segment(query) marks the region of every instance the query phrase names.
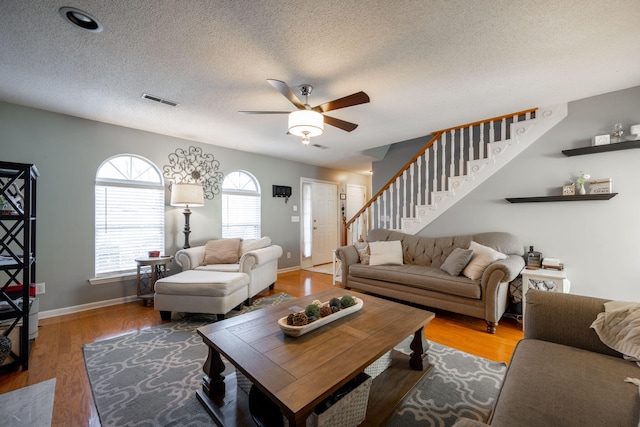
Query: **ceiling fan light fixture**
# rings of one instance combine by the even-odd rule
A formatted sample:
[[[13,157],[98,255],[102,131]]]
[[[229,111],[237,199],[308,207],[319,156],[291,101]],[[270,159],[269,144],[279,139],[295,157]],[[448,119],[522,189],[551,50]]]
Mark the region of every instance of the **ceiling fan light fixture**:
[[[291,112],[288,117],[288,129],[289,133],[297,136],[310,138],[321,135],[323,133],[324,121],[322,114],[311,110],[296,110],[298,111]]]

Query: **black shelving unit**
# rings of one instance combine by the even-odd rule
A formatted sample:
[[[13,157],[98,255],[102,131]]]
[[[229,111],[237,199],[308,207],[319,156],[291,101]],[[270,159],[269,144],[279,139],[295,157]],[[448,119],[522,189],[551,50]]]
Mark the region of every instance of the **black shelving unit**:
[[[36,184],[39,174],[35,165],[0,161],[0,194],[8,203],[5,209],[0,210],[0,301],[4,301],[9,305],[0,310],[0,320],[7,321],[9,326],[2,333],[8,337],[14,329],[19,327],[20,351],[18,355],[11,351],[12,362],[2,367],[2,369],[16,365],[21,365],[23,370],[28,370],[29,350],[29,315],[30,307],[29,290],[30,284],[35,283],[36,273]],[[8,289],[14,285],[22,285],[22,291],[12,292],[9,296]]]
[[[612,198],[619,193],[607,193],[605,194],[599,194],[577,195],[555,196],[543,196],[529,197],[509,198],[505,199],[511,203],[522,203],[545,202],[560,202],[583,201],[608,200]]]
[[[640,148],[640,141],[626,141],[628,142],[623,142],[601,145],[584,147],[572,149],[563,150],[562,153],[566,156],[572,156],[583,155],[607,152],[631,149],[635,149]]]

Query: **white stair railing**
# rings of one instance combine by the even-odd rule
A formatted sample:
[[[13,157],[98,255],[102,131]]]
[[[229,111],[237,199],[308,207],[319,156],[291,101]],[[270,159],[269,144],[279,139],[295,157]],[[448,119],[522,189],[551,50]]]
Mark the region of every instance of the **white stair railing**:
[[[375,194],[355,216],[344,223],[346,240],[343,244],[365,239],[367,231],[374,228],[403,229],[419,216],[421,211],[438,209],[438,204],[455,195],[455,191],[488,164],[496,161],[495,157],[506,149],[509,142],[512,125],[536,118],[538,108],[534,108],[502,116],[437,131],[418,154],[407,163],[379,192]]]

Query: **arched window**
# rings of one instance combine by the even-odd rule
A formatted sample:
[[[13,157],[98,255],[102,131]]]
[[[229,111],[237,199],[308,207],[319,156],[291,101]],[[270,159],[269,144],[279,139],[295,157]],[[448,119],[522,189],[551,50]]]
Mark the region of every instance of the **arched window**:
[[[146,257],[149,250],[159,250],[164,254],[164,188],[163,179],[159,169],[148,160],[134,155],[125,154],[112,157],[103,162],[97,171],[95,187],[95,273],[96,277],[130,271],[136,268],[135,258]]]
[[[245,239],[261,238],[261,197],[259,184],[256,178],[246,171],[235,171],[228,174],[225,178],[222,185],[222,237],[225,238],[237,237]]]

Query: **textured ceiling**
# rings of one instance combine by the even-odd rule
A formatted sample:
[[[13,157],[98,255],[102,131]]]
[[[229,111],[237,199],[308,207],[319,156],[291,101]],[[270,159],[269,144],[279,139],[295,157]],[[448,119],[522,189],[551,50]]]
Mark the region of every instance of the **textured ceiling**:
[[[640,6],[637,0],[545,0],[530,2],[508,0],[376,1],[348,0],[313,1],[203,0],[117,0],[103,1],[1,0],[0,9],[0,100],[191,140],[325,166],[361,172],[369,170],[372,158],[361,154],[365,150],[429,134],[434,130],[538,106],[544,106],[640,85]],[[266,82],[267,77],[284,81],[294,88],[306,82],[315,86],[309,102],[312,106],[362,90],[370,96],[371,103],[332,112],[332,116],[361,125],[350,134],[326,125],[325,133],[311,141],[329,148],[303,147],[299,138],[286,134],[287,115],[241,115],[238,110],[294,110],[293,106]],[[101,33],[86,32],[65,22],[57,11],[62,6],[74,6],[96,17],[105,27]],[[140,98],[145,92],[180,103],[176,109]]]

